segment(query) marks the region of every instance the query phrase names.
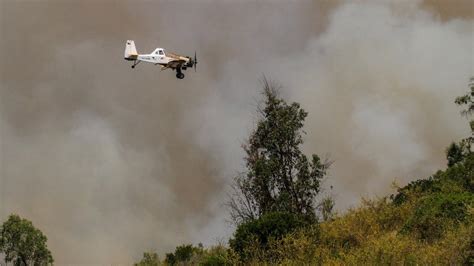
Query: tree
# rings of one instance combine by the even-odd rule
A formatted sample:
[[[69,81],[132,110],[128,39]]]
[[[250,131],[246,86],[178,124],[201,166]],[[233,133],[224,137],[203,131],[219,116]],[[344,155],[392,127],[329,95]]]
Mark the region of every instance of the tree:
[[[471,147],[474,142],[474,119],[469,122],[471,130],[471,136],[461,140],[458,144],[454,142],[447,148],[446,153],[448,164],[450,167],[459,162],[462,162],[468,155],[472,153]],[[461,114],[466,117],[471,116],[474,112],[474,76],[470,81],[469,88],[470,86],[470,92],[466,94],[456,98],[455,103],[461,106],[466,106],[466,109],[462,110]]]
[[[50,251],[48,249],[46,243],[48,238],[38,229],[36,229],[30,221],[21,218],[17,215],[10,215],[8,220],[1,226],[0,237],[0,252],[5,253],[5,262],[13,262],[14,265],[48,265],[53,263],[53,258]]]
[[[325,175],[330,163],[324,162],[314,153],[310,159],[302,153],[300,147],[303,143],[303,122],[307,115],[298,103],[287,104],[278,94],[275,85],[270,83],[264,78],[263,83],[264,107],[258,109],[260,117],[256,128],[251,134],[248,140],[243,146],[246,155],[245,159],[247,171],[235,178],[234,189],[235,193],[231,198],[229,204],[233,221],[239,223],[256,219],[264,214],[272,212],[281,212],[301,215],[306,218],[316,220],[314,201],[320,190],[320,182]]]
[[[160,261],[158,256],[157,253],[153,252],[145,252],[141,261],[137,263],[134,264],[134,266],[156,266],[160,265]]]
[[[195,247],[191,244],[187,244],[189,245],[181,245],[176,247],[174,253],[168,253],[164,256],[166,256],[165,260],[166,264],[171,265],[176,265],[180,263],[188,263],[192,259],[194,255],[202,255],[203,251],[203,246],[204,245],[200,244],[196,247]]]
[[[190,260],[196,248],[192,247],[194,246],[190,244],[188,245],[183,245],[176,247],[175,254],[176,260],[179,262],[185,262]]]

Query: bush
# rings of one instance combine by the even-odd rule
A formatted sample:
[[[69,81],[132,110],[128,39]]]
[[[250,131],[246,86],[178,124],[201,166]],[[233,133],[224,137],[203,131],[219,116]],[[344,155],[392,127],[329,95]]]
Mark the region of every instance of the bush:
[[[248,259],[243,263],[248,264],[264,265],[269,264],[294,265],[459,265],[464,264],[472,266],[473,250],[474,225],[470,217],[473,213],[472,207],[465,208],[465,216],[459,214],[459,209],[454,208],[451,214],[445,214],[449,217],[464,217],[464,221],[457,226],[444,227],[442,237],[434,241],[419,241],[415,233],[399,234],[400,230],[408,219],[412,217],[421,201],[415,202],[410,202],[397,206],[384,198],[373,201],[364,201],[362,206],[351,211],[330,221],[300,229],[286,235],[281,240],[269,240],[266,252],[254,253],[258,256]],[[450,208],[453,206],[448,204],[445,208]],[[451,195],[455,198],[460,195]]]
[[[192,243],[187,245],[183,245],[176,247],[175,252],[173,253],[168,253],[166,254],[165,263],[169,265],[175,265],[181,262],[185,263],[190,261],[193,256],[198,253],[202,253],[202,248],[201,243],[199,247],[193,247]]]
[[[431,241],[440,238],[445,230],[450,226],[456,225],[467,220],[469,215],[468,208],[474,201],[474,196],[470,193],[452,193],[448,194],[442,193],[437,193],[432,195],[427,196],[420,201],[416,207],[415,211],[402,228],[402,232],[415,234],[419,239]]]
[[[409,195],[415,194],[420,195],[431,192],[440,190],[435,186],[435,180],[431,177],[428,179],[421,179],[413,181],[408,184],[404,187],[403,188],[399,188],[396,195],[391,195],[392,202],[396,205],[399,206],[404,203],[408,201]]]
[[[466,157],[462,164],[457,164],[452,167],[448,168],[445,172],[438,173],[435,177],[436,178],[444,180],[448,179],[453,181],[459,184],[464,190],[474,193],[474,154],[472,153]]]
[[[165,256],[165,263],[168,265],[176,265],[177,263],[177,261],[175,255],[172,253],[167,253]]]
[[[273,212],[264,215],[257,219],[239,225],[234,235],[234,238],[229,241],[231,248],[243,259],[247,259],[252,257],[251,253],[248,249],[257,245],[259,249],[266,250],[268,242],[273,239],[280,239],[287,234],[299,228],[306,226],[308,223],[302,218],[294,214],[279,212]]]
[[[238,259],[235,253],[231,250],[222,245],[218,245],[205,250],[204,249],[203,255],[200,261],[199,260],[199,265],[211,266],[216,265],[233,265],[238,264]]]
[[[204,257],[200,264],[202,266],[214,266],[229,265],[227,262],[226,258],[218,255],[210,255]]]
[[[193,254],[194,250],[193,246],[191,245],[184,245],[176,247],[175,254],[176,260],[180,262],[185,262],[190,260]]]
[[[134,264],[134,266],[156,266],[160,265],[160,261],[158,256],[157,253],[153,252],[145,252],[141,261],[137,263]]]

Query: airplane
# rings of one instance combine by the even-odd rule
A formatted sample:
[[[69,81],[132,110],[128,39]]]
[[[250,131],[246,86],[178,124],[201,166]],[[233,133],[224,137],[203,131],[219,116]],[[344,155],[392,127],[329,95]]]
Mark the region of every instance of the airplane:
[[[176,77],[179,79],[183,79],[185,75],[181,71],[189,68],[194,68],[196,72],[197,59],[195,51],[194,59],[188,56],[183,56],[172,53],[166,51],[162,48],[156,48],[152,53],[148,54],[138,54],[135,44],[133,40],[127,40],[125,48],[124,57],[125,60],[134,62],[131,68],[135,68],[141,61],[155,64],[156,65],[160,65],[162,70],[168,69],[168,68],[176,71]]]

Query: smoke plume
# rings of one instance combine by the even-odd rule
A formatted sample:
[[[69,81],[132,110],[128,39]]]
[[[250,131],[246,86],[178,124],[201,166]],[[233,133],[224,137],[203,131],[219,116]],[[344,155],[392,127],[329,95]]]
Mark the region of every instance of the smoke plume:
[[[335,187],[332,193],[340,210],[357,204],[361,196],[384,195],[390,191],[390,183],[395,179],[401,184],[428,175],[446,164],[443,154],[446,144],[467,135],[468,129],[452,99],[466,91],[468,78],[474,73],[473,5],[467,1],[393,1],[315,1],[103,1],[5,1],[0,2],[1,55],[3,59],[0,65],[0,217],[3,221],[12,212],[29,219],[48,236],[48,244],[58,264],[131,264],[146,250],[170,251],[178,244],[201,241],[208,245],[227,238],[233,230],[225,223],[226,211],[222,204],[232,177],[243,168],[241,145],[252,129],[259,96],[259,80],[263,74],[282,85],[281,94],[291,101],[298,101],[309,113],[306,123],[305,152],[327,154],[335,161],[326,185]],[[185,80],[177,80],[171,71],[160,72],[156,66],[141,64],[132,70],[122,57],[126,39],[135,39],[139,53],[148,53],[157,46],[179,53],[191,55],[197,50],[199,64],[197,74],[187,70]]]

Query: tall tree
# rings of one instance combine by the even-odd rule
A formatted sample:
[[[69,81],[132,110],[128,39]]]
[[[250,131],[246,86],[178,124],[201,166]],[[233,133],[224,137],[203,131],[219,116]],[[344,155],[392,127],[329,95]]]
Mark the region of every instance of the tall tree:
[[[275,212],[286,212],[301,215],[310,219],[315,219],[315,197],[320,191],[320,182],[325,175],[329,166],[329,162],[323,162],[315,153],[309,158],[300,151],[303,143],[303,123],[307,115],[298,103],[287,104],[278,94],[276,86],[264,78],[263,85],[264,105],[258,109],[260,116],[256,129],[252,132],[247,142],[243,145],[246,155],[245,160],[247,171],[236,178],[234,188],[236,192],[231,199],[229,203],[232,219],[238,223],[255,219],[266,213]]]
[[[38,229],[36,229],[30,221],[21,218],[17,215],[10,215],[8,220],[1,226],[0,237],[0,252],[5,253],[5,262],[13,262],[14,265],[50,265],[54,261],[50,251],[48,249],[46,243],[48,238]]]

